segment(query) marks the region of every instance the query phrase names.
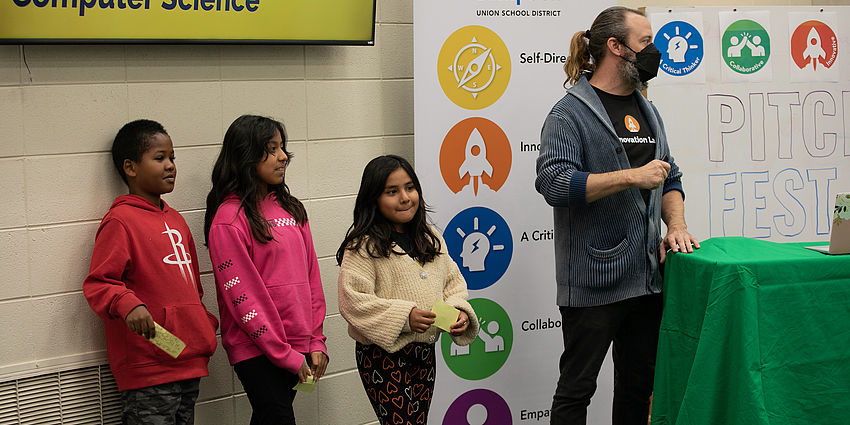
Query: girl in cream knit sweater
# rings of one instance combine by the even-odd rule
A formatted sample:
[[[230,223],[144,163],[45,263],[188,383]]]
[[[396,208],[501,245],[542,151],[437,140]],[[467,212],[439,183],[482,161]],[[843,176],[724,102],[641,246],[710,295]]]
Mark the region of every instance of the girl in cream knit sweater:
[[[356,340],[356,361],[365,390],[381,423],[426,423],[435,381],[435,344],[441,331],[433,325],[435,316],[430,310],[436,300],[444,301],[460,311],[448,334],[457,345],[467,345],[473,342],[478,332],[478,320],[467,299],[466,284],[457,266],[448,255],[441,235],[426,223],[426,206],[421,197],[421,187],[412,167],[405,159],[391,154],[373,159],[365,168],[354,210],[354,221],[337,253],[337,260],[341,267],[338,284],[340,312],[349,324],[349,335]]]

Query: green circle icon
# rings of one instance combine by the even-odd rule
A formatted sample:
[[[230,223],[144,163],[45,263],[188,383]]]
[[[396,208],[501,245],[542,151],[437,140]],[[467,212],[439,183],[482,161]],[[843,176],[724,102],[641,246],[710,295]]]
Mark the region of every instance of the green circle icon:
[[[770,56],[770,36],[763,26],[753,20],[744,19],[731,23],[722,36],[722,52],[724,60],[731,69],[742,74],[751,74],[756,72],[766,65]]]
[[[500,305],[489,299],[480,298],[469,300],[479,320],[480,328],[477,338],[468,346],[459,346],[454,344],[452,340],[447,334],[443,334],[440,341],[443,358],[451,371],[461,378],[468,380],[478,380],[486,378],[494,374],[504,365],[508,358],[512,347],[513,337],[513,329],[509,316]]]

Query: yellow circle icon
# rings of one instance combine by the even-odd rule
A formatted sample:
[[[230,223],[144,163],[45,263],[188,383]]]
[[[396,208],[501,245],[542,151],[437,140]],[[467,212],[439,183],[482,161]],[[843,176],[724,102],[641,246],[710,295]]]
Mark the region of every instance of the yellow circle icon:
[[[477,110],[490,106],[498,100],[506,90],[510,77],[511,69],[508,49],[500,37],[493,31],[483,26],[471,25],[459,29],[450,35],[441,48],[437,61],[437,73],[442,90],[451,101],[464,109]]]

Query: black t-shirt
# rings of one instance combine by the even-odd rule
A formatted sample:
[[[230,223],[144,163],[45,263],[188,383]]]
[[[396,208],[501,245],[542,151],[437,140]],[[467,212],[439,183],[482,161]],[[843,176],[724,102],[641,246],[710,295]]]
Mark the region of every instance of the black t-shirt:
[[[656,146],[656,140],[638,104],[637,93],[624,96],[610,94],[595,87],[594,88],[602,103],[624,148],[632,168],[637,168],[647,164],[655,158]],[[648,202],[650,190],[641,190],[644,201]]]

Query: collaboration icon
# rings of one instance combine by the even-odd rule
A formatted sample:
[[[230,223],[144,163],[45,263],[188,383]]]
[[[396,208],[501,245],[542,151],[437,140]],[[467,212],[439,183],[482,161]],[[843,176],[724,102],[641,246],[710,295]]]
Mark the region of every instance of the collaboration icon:
[[[810,20],[799,25],[794,31],[791,37],[791,57],[798,68],[815,72],[831,68],[836,62],[838,54],[838,40],[833,30],[825,23],[814,20]]]
[[[747,19],[741,19],[729,25],[723,35],[721,41],[723,58],[729,68],[741,74],[752,74],[763,68],[768,62],[770,55],[770,37],[765,28],[755,21]]]
[[[465,190],[476,196],[482,191],[498,191],[506,182],[511,168],[512,154],[508,138],[499,126],[484,118],[475,117],[465,119],[452,127],[443,140],[439,158],[441,174],[445,183],[453,193],[459,193]]]
[[[488,28],[476,25],[471,25],[459,29],[452,33],[444,43],[437,59],[437,72],[441,87],[448,98],[462,108],[474,110],[481,109],[491,105],[499,99],[506,89],[511,74],[510,57],[506,45],[497,34]]]
[[[463,394],[454,401],[449,407],[443,420],[442,425],[512,425],[512,417],[510,409],[507,403],[499,394],[487,389],[474,389]]]
[[[480,298],[469,301],[478,316],[479,322],[479,331],[476,339],[469,346],[458,346],[446,333],[441,337],[440,344],[441,352],[448,368],[459,377],[468,380],[480,380],[493,375],[505,364],[511,351],[513,340],[513,328],[509,316],[499,304],[489,299]]]
[[[485,207],[471,207],[459,213],[449,222],[443,235],[451,258],[457,263],[469,289],[478,290],[486,288],[492,285],[502,277],[510,264],[513,248],[513,240],[509,227],[503,218],[495,212]]]
[[[694,26],[687,22],[677,20],[668,23],[661,27],[655,37],[654,42],[658,49],[663,52],[660,67],[666,73],[673,76],[683,76],[689,74],[699,67],[703,60],[704,53],[702,36]]]

